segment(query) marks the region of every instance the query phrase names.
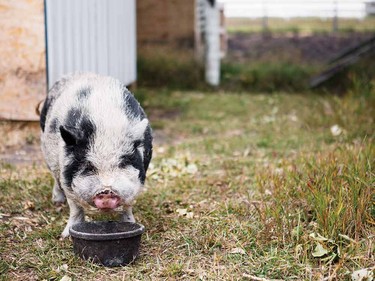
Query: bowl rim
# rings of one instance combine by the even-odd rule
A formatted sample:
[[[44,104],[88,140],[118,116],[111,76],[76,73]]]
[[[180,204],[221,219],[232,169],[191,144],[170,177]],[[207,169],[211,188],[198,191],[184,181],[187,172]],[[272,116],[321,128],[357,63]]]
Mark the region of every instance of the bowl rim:
[[[74,225],[70,227],[69,232],[71,236],[71,237],[86,240],[95,240],[99,241],[104,240],[115,240],[134,237],[140,235],[144,233],[145,229],[144,225],[138,223],[132,222],[105,221],[92,221],[90,222],[83,222],[75,224]],[[133,230],[124,232],[104,233],[105,234],[90,233],[78,231],[74,229],[76,227],[85,224],[104,224],[102,223],[107,223],[128,224],[132,224],[137,226],[137,228]]]

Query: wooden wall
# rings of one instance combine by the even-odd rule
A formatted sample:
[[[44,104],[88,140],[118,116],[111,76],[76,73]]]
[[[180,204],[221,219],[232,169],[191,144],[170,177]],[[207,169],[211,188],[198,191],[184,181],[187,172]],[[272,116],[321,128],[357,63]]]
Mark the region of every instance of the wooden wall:
[[[43,0],[1,0],[0,5],[0,119],[27,120],[37,120],[38,116],[35,113],[35,108],[39,101],[46,96],[45,54],[44,25]]]
[[[194,47],[195,25],[195,0],[137,0],[137,39],[138,47],[141,48],[150,44],[171,45],[183,47]]]

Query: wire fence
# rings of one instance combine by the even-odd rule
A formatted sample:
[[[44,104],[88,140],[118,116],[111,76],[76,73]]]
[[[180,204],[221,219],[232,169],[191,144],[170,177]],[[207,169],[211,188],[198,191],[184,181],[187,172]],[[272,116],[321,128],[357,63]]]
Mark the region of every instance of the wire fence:
[[[342,21],[350,19],[354,21],[364,19],[369,12],[366,8],[366,1],[368,6],[370,1],[352,0],[312,0],[308,1],[294,0],[279,1],[275,0],[219,0],[219,2],[223,3],[226,17],[256,19],[261,19],[262,30],[268,30],[272,25],[270,18],[282,18],[286,19],[295,18],[319,18],[326,21],[331,21],[332,31],[338,31],[340,26],[340,20]]]
[[[279,17],[283,18],[294,17],[313,17],[332,18],[336,17],[353,18],[363,18],[366,14],[366,5],[365,1],[357,0],[311,0],[309,1],[293,0],[280,1],[276,0],[220,0],[219,2],[224,3],[227,16],[232,17],[248,17],[252,18],[261,17]]]

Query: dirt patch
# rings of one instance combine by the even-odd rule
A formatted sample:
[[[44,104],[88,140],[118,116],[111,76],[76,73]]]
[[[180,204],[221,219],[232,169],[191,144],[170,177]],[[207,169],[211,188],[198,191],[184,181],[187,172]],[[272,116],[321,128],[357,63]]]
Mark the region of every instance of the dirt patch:
[[[0,122],[0,134],[2,136],[0,143],[0,162],[9,163],[14,165],[25,164],[38,164],[43,163],[40,147],[40,128],[38,122],[28,122],[8,121]]]
[[[305,36],[293,35],[263,35],[259,33],[255,34],[240,34],[230,34],[228,38],[228,59],[232,61],[245,62],[271,61],[274,60],[287,59],[304,63],[324,64],[344,50],[368,39],[374,34],[372,33],[328,34],[313,34]]]

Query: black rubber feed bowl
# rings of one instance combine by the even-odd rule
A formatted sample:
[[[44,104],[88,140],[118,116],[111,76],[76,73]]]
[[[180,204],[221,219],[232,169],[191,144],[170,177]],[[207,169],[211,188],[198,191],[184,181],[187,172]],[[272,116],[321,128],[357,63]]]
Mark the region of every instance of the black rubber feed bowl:
[[[73,242],[73,248],[75,253],[82,258],[87,260],[91,260],[96,263],[109,267],[126,265],[132,262],[138,257],[141,238],[141,236],[145,229],[143,225],[135,223],[110,221],[86,222],[76,224],[70,228],[70,232]]]

